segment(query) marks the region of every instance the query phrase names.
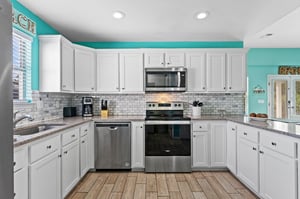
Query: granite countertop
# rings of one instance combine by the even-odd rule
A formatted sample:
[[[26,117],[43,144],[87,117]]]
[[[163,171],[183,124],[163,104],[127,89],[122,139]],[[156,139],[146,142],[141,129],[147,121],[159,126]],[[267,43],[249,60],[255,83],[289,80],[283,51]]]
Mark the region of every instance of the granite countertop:
[[[51,120],[44,121],[39,123],[35,123],[32,125],[30,125],[18,128],[18,129],[27,128],[31,126],[34,126],[42,124],[65,124],[62,126],[57,126],[48,130],[42,131],[41,132],[29,135],[21,135],[23,136],[14,135],[14,147],[17,147],[31,142],[40,139],[60,132],[64,130],[90,121],[101,122],[123,122],[140,121],[144,121],[145,117],[146,116],[110,116],[106,118],[100,117],[101,116],[89,117],[84,117],[79,116],[75,117],[68,117],[59,119]]]
[[[17,147],[48,136],[52,135],[61,131],[87,122],[92,121],[92,118],[75,117],[72,117],[68,118],[60,118],[62,119],[49,120],[38,123],[36,123],[30,126],[30,125],[24,127],[16,128],[18,129],[29,128],[27,127],[35,126],[39,124],[63,124],[65,125],[55,127],[48,130],[42,131],[41,132],[29,135],[21,135],[23,136],[14,135],[14,147]]]
[[[281,134],[291,136],[296,138],[300,138],[300,124],[294,122],[290,122],[287,120],[283,122],[283,121],[270,120],[269,118],[266,122],[260,121],[255,121],[250,118],[250,117],[242,115],[227,115],[223,117],[222,117],[218,115],[204,115],[199,117],[195,117],[191,116],[192,121],[193,120],[225,120],[234,122],[254,127],[275,132]]]
[[[91,117],[84,118],[80,116],[74,117],[57,119],[53,120],[45,121],[37,124],[44,124],[48,123],[55,124],[66,124],[62,126],[58,126],[54,128],[37,133],[31,135],[17,136],[15,134],[16,141],[14,141],[14,147],[20,146],[53,134],[61,132],[61,131],[69,128],[75,126],[91,121],[98,122],[123,122],[140,121],[144,121],[145,116],[141,115],[135,116],[111,116],[104,118],[99,116]],[[242,124],[263,129],[290,136],[297,138],[300,138],[300,124],[283,122],[278,121],[268,120],[266,122],[256,121],[251,120],[249,117],[241,115],[227,115],[223,117],[216,115],[203,115],[199,117],[190,116],[192,121],[199,120],[222,120],[231,121]]]

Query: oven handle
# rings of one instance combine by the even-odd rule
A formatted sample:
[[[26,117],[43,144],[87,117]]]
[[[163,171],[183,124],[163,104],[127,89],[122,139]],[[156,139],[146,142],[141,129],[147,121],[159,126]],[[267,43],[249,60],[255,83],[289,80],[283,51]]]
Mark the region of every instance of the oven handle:
[[[173,125],[172,124],[176,125],[179,124],[177,125],[186,124],[188,125],[192,123],[189,121],[145,121],[145,125],[160,125],[169,124]]]

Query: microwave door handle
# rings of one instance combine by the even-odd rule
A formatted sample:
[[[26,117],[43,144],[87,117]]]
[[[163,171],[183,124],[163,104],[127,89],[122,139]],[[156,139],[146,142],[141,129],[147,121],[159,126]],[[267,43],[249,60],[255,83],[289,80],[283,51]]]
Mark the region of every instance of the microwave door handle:
[[[180,88],[181,83],[180,72],[177,72],[178,84],[178,88]]]

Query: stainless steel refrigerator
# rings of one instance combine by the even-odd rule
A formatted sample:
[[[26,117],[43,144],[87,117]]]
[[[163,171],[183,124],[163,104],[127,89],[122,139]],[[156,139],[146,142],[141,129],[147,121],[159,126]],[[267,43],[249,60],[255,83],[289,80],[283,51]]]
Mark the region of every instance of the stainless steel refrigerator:
[[[13,122],[12,124],[13,119],[12,112],[13,114],[12,91],[12,46],[12,10],[10,0],[0,0],[0,198],[7,199],[14,199],[13,188]]]

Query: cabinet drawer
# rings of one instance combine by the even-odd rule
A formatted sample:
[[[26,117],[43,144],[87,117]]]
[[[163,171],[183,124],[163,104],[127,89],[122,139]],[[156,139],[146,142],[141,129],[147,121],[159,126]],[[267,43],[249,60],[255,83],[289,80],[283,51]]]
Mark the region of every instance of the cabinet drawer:
[[[208,131],[209,124],[205,122],[193,122],[192,127],[193,131]]]
[[[77,129],[73,129],[69,131],[66,131],[68,132],[62,134],[62,145],[64,146],[78,139],[79,137],[79,128],[75,128]]]
[[[55,151],[59,149],[59,136],[58,136],[51,138],[38,143],[31,146],[30,147],[30,163],[32,163]]]
[[[289,156],[291,157],[295,157],[296,144],[294,140],[286,136],[277,134],[269,131],[260,130],[260,141],[263,146],[278,152]]]
[[[14,172],[15,172],[23,168],[27,165],[27,156],[28,158],[27,152],[27,148],[22,148],[24,149],[16,150],[15,149],[14,156]]]
[[[84,136],[88,133],[89,129],[89,125],[88,124],[86,125],[81,126],[80,131],[80,137]]]
[[[254,141],[252,142],[258,143],[258,129],[251,127],[243,125],[237,125],[238,136],[242,137],[249,140],[250,141]]]

